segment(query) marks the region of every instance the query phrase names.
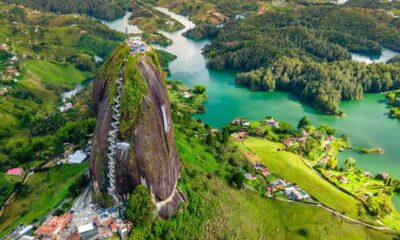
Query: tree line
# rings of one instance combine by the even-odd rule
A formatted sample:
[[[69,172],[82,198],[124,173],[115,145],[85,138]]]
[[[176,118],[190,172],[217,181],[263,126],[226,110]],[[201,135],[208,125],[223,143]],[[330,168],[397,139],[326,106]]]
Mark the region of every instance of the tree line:
[[[368,65],[351,61],[338,61],[330,63],[326,62],[319,63],[310,59],[303,59],[283,57],[266,67],[259,68],[248,72],[238,74],[236,80],[237,83],[248,87],[253,90],[267,91],[280,90],[293,92],[299,96],[303,100],[309,103],[318,110],[330,114],[335,114],[339,113],[338,103],[342,100],[346,100],[359,99],[363,97],[363,93],[374,93],[392,90],[400,88],[400,75],[398,69],[398,65],[392,64],[374,64]]]

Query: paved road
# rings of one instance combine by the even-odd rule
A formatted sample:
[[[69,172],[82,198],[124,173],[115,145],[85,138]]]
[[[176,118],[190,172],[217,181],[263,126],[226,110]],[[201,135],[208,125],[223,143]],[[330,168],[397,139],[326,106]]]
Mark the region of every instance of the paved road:
[[[95,211],[92,210],[89,203],[91,202],[91,185],[89,184],[80,196],[77,198],[72,207],[72,210],[74,210],[73,218],[70,224],[66,230],[61,234],[61,239],[65,239],[70,236],[74,232],[77,230],[77,227],[91,222],[96,215]]]

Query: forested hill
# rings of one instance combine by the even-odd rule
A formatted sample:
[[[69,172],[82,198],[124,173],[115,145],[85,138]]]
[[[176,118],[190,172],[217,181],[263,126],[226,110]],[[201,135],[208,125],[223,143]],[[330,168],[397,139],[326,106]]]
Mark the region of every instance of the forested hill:
[[[243,20],[231,22],[221,29],[211,45],[205,48],[204,53],[209,60],[208,67],[216,69],[236,69],[249,70],[268,65],[280,57],[285,56],[301,58],[307,56],[319,61],[325,60],[329,61],[350,59],[349,51],[362,53],[381,54],[380,44],[394,50],[400,50],[400,37],[398,21],[383,11],[357,8],[351,8],[332,6],[314,6],[276,12],[268,12],[261,16],[257,15]]]
[[[261,15],[253,15],[241,20],[233,20],[217,31],[216,35],[211,44],[205,47],[204,54],[208,59],[207,67],[214,69],[237,69],[251,72],[238,74],[236,81],[240,84],[248,87],[253,90],[270,91],[277,89],[293,92],[320,111],[329,114],[336,114],[340,113],[338,106],[341,100],[358,99],[362,98],[364,92],[378,92],[391,90],[399,88],[400,79],[398,74],[399,66],[395,64],[375,64],[368,66],[350,61],[351,57],[350,52],[378,55],[382,52],[381,46],[395,50],[400,50],[400,21],[389,14],[384,10],[324,5],[326,6],[304,6],[293,9],[286,8],[279,11],[271,11]]]
[[[68,13],[72,13],[87,14],[94,17],[101,19],[108,20],[112,20],[123,16],[126,10],[129,10],[131,7],[131,0],[86,0],[82,1],[70,0],[11,0],[5,0],[6,2],[20,4],[24,5],[28,7],[40,10],[45,10],[63,14]]]

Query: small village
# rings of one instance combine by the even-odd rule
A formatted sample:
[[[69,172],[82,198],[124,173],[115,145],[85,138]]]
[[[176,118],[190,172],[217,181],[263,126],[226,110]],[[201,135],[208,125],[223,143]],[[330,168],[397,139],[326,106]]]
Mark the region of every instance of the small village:
[[[268,117],[262,121],[255,122],[242,118],[235,118],[230,124],[231,135],[236,142],[243,145],[249,137],[266,138],[270,141],[281,143],[284,147],[277,150],[291,152],[300,155],[304,165],[310,168],[322,178],[347,193],[358,199],[370,207],[370,211],[378,211],[371,205],[378,201],[385,201],[390,198],[393,191],[392,182],[393,180],[387,172],[380,172],[373,174],[367,171],[363,171],[355,166],[357,162],[353,159],[347,159],[343,163],[339,163],[337,159],[338,154],[348,148],[348,144],[341,138],[336,138],[331,129],[317,129],[311,126],[306,126],[300,129],[293,134],[280,134],[281,130],[281,123],[271,117]],[[305,191],[299,185],[291,183],[285,179],[278,176],[267,168],[268,162],[261,163],[259,159],[248,155],[247,157],[249,161],[253,162],[253,170],[249,172],[244,172],[245,183],[245,187],[253,191],[257,192],[262,196],[283,200],[302,202],[314,204],[319,204],[318,201]],[[309,156],[304,156],[303,150],[308,140],[312,138],[317,144],[309,152]]]
[[[0,96],[4,96],[8,94],[12,88],[20,79],[22,74],[21,75],[20,66],[20,60],[13,52],[10,46],[4,43],[0,45]]]
[[[53,212],[46,216],[42,223],[37,222],[31,225],[21,224],[17,227],[9,234],[4,238],[10,240],[19,239],[23,240],[44,239],[58,239],[75,240],[98,239],[104,239],[114,237],[125,239],[128,235],[133,226],[131,222],[129,222],[124,214],[120,212],[118,208],[109,208],[105,209],[98,207],[92,200],[90,183],[83,192],[75,199],[71,208],[65,213],[59,215],[56,208]],[[68,146],[66,153],[65,158],[56,161],[51,164],[84,164],[88,158],[90,146],[86,147],[86,151],[80,150],[73,151],[73,146]],[[21,176],[26,174],[22,168],[15,168],[7,170],[6,174],[13,176]]]
[[[245,173],[244,177],[246,180],[246,186],[252,190],[258,191],[260,194],[270,198],[277,198],[286,199],[294,201],[314,203],[316,202],[303,190],[297,185],[289,182],[284,179],[280,179],[268,170],[265,165],[259,162],[255,162],[253,165],[255,173]]]

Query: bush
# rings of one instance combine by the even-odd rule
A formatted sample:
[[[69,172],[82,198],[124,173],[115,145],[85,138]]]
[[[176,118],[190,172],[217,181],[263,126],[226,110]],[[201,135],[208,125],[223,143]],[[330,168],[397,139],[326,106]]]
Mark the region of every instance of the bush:
[[[200,85],[195,85],[194,88],[193,92],[196,94],[201,94],[205,92],[206,88],[204,86]]]
[[[53,212],[53,214],[51,215],[56,216],[60,216],[64,214],[65,213],[62,209],[58,208]]]
[[[140,227],[144,227],[149,225],[153,221],[154,215],[154,211],[156,208],[152,200],[148,189],[141,185],[138,185],[133,192],[129,197],[127,204],[126,212],[129,218],[136,226]]]

